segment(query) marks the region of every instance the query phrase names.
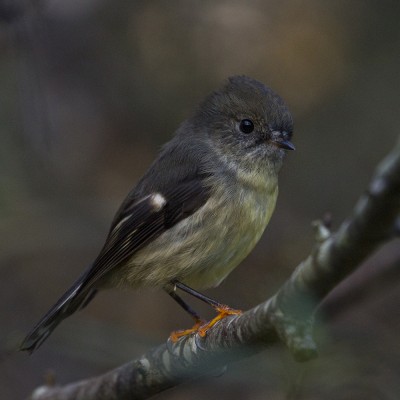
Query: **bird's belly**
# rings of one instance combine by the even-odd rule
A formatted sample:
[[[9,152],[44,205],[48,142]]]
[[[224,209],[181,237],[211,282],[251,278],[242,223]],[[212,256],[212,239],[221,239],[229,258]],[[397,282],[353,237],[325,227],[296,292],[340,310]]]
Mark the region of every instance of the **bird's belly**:
[[[248,255],[260,238],[270,218],[275,205],[277,190],[273,192],[256,196],[252,193],[241,192],[234,200],[219,195],[219,201],[212,196],[205,205],[192,215],[178,223],[140,251],[136,253],[127,267],[127,280],[121,284],[132,286],[163,286],[175,278],[194,288],[204,288],[216,286]]]
[[[204,288],[217,286],[250,252],[258,241],[263,231],[263,227],[240,234],[240,230],[231,227],[226,233],[224,237],[215,237],[214,241],[215,245],[209,247],[209,251],[208,256],[200,259],[196,267],[189,273],[182,276],[181,280],[188,285],[194,288]]]

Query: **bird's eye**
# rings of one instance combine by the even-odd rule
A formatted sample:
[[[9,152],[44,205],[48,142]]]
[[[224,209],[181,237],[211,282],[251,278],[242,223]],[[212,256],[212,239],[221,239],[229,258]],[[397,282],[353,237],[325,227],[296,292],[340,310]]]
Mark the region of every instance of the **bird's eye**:
[[[242,132],[248,134],[254,131],[254,126],[253,122],[249,119],[244,119],[240,122],[240,126],[239,127]]]

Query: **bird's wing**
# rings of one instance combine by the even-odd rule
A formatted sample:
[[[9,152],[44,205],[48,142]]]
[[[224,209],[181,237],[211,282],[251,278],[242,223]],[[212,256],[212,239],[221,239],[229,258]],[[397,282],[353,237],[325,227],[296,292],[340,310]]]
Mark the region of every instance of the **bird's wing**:
[[[131,257],[134,253],[182,220],[193,214],[208,200],[209,190],[204,184],[202,179],[198,176],[174,185],[171,190],[165,190],[165,193],[157,192],[151,193],[140,198],[125,202],[113,223],[106,241],[100,253],[92,265],[83,277],[79,291],[95,286],[99,279]]]
[[[115,218],[106,241],[99,255],[92,265],[69,289],[45,315],[27,336],[21,346],[21,350],[26,350],[32,352],[40,346],[61,321],[79,309],[84,307],[95,295],[98,282],[106,273],[119,266],[141,248],[183,219],[189,216],[205,204],[209,196],[209,191],[203,184],[201,177],[192,175],[192,177],[171,185],[172,189],[147,194],[142,196],[134,192],[123,204]]]

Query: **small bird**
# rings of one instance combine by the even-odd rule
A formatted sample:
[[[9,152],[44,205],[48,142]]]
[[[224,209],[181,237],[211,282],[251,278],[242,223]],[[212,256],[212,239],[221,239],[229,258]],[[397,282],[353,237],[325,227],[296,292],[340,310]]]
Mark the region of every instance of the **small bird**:
[[[241,313],[197,292],[198,290],[217,286],[249,253],[259,240],[271,217],[278,195],[278,174],[287,150],[295,150],[291,140],[293,128],[292,117],[282,98],[268,87],[258,81],[246,76],[233,76],[228,79],[220,89],[209,94],[190,118],[182,123],[171,140],[163,147],[159,155],[123,202],[115,216],[104,245],[94,262],[43,317],[23,341],[20,349],[32,352],[40,346],[61,321],[88,304],[100,289],[112,287],[161,287],[195,319],[194,328],[171,333],[172,341],[195,331],[204,336],[209,328],[226,315]],[[219,314],[207,324],[203,324],[199,316],[177,293],[177,288],[202,300],[214,307]]]

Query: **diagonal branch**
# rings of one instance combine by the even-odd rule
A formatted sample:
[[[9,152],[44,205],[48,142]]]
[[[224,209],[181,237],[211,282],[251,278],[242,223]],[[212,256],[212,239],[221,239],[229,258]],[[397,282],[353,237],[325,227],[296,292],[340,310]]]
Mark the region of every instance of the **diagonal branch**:
[[[194,335],[182,339],[175,344],[168,342],[148,352],[140,358],[98,377],[60,387],[50,386],[43,386],[35,390],[30,399],[38,400],[145,399],[166,389],[221,368],[226,364],[261,351],[268,345],[281,342],[286,345],[297,360],[306,361],[316,356],[317,350],[312,336],[313,314],[323,298],[381,245],[392,238],[398,231],[398,216],[400,212],[400,139],[397,145],[378,167],[367,191],[358,201],[351,217],[344,221],[336,233],[332,233],[321,223],[316,224],[316,244],[310,256],[298,265],[292,275],[272,298],[239,316],[230,317],[223,320],[210,330],[205,338]]]

